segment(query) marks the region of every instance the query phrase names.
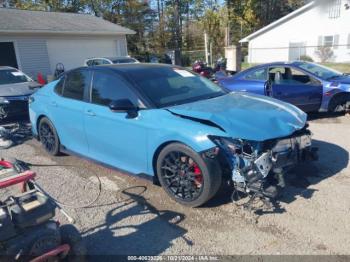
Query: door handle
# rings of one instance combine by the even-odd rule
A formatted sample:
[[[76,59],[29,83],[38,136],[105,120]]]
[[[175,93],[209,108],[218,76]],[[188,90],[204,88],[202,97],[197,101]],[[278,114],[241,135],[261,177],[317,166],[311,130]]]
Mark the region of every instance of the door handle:
[[[96,116],[96,114],[91,110],[87,110],[86,113],[87,115],[92,116]]]
[[[57,107],[57,103],[55,101],[51,101],[51,105]]]

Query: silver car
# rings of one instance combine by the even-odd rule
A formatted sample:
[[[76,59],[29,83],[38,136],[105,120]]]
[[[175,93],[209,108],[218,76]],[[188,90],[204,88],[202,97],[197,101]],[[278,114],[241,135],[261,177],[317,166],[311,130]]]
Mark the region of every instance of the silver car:
[[[136,59],[128,56],[123,56],[121,57],[100,57],[90,58],[86,60],[85,61],[84,65],[87,66],[92,66],[108,64],[125,64],[134,63],[138,63],[140,62]]]

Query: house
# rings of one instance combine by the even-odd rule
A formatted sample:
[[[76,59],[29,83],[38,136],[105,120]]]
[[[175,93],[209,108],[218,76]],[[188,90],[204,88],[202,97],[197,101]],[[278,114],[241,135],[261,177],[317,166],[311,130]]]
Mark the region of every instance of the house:
[[[45,75],[50,75],[54,74],[57,64],[62,63],[67,70],[83,65],[85,59],[96,56],[103,57],[124,56],[128,54],[127,49],[126,35],[136,33],[131,30],[91,15],[85,14],[66,13],[22,10],[5,8],[0,8],[0,65],[6,65],[16,67],[31,76],[36,76],[39,72]]]
[[[260,63],[276,61],[290,61],[302,59],[308,56],[316,62],[350,62],[350,0],[316,0],[310,2],[297,10],[268,25],[240,40],[241,43],[248,43],[248,55],[247,59],[249,63]]]

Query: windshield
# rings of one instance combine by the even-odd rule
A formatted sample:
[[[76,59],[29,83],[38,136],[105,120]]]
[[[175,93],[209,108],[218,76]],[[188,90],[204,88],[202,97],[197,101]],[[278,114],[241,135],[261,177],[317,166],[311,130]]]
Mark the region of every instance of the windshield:
[[[314,74],[315,75],[323,79],[329,79],[341,76],[342,75],[344,75],[341,72],[331,69],[327,67],[315,64],[309,63],[303,63],[299,65],[299,67]]]
[[[32,80],[23,73],[14,69],[6,69],[4,70],[0,70],[0,85],[11,84],[27,82],[29,82]]]
[[[114,60],[113,61],[114,64],[131,63],[135,63],[138,62],[134,59],[130,58],[123,58]]]
[[[127,75],[133,80],[139,90],[144,94],[158,107],[163,107],[187,103],[219,96],[226,94],[227,92],[220,87],[204,77],[201,77],[181,68],[169,67],[146,67],[144,68],[140,68],[129,70],[127,71]]]

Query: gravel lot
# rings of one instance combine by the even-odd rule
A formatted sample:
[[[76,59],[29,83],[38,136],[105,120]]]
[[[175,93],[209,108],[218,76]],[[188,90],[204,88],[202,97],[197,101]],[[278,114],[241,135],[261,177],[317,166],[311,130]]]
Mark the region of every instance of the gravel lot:
[[[37,182],[55,198],[68,205],[83,205],[93,200],[98,194],[98,180],[95,175],[99,176],[102,182],[102,193],[91,208],[65,208],[67,212],[76,219],[76,225],[80,231],[90,254],[156,255],[161,254],[211,254],[215,255],[272,254],[350,254],[350,170],[349,163],[350,137],[350,116],[316,118],[310,121],[310,127],[314,135],[314,145],[319,146],[320,160],[310,165],[301,167],[288,176],[288,185],[283,196],[280,200],[280,207],[273,211],[257,210],[253,211],[243,210],[230,203],[230,191],[223,192],[204,207],[194,209],[183,207],[169,199],[162,189],[149,181],[127,175],[101,166],[74,156],[49,157],[35,140],[31,140],[10,149],[0,151],[0,156],[5,158],[14,157],[32,163],[59,165],[50,167],[32,167],[38,174]],[[67,223],[66,219],[57,212],[57,216],[62,223]],[[2,191],[2,196],[8,192]],[[127,189],[127,194],[122,192]]]

